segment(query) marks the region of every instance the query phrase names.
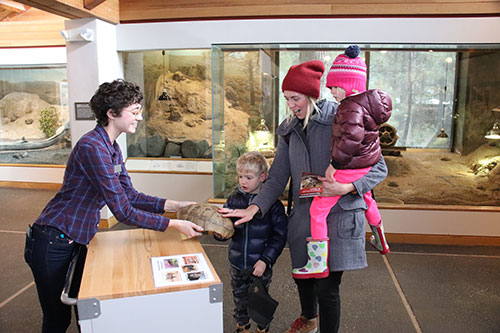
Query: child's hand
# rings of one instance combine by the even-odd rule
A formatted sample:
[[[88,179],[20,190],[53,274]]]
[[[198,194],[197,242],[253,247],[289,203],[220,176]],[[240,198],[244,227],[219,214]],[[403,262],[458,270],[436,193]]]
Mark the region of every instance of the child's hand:
[[[336,171],[336,169],[330,164],[327,169],[325,173],[325,178],[329,180],[329,181],[333,181],[334,179],[334,175]]]
[[[257,277],[261,277],[263,274],[266,268],[266,264],[264,261],[260,260],[259,260],[254,264],[254,268],[253,275]]]

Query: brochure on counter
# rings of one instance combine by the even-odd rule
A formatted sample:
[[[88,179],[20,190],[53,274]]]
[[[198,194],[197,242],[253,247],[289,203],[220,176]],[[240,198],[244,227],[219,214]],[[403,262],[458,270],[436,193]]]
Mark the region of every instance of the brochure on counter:
[[[195,253],[193,254],[188,254],[168,256],[158,257],[152,257],[151,260],[154,282],[156,288],[161,287],[186,284],[209,281],[214,281],[215,279],[205,258],[202,253]]]

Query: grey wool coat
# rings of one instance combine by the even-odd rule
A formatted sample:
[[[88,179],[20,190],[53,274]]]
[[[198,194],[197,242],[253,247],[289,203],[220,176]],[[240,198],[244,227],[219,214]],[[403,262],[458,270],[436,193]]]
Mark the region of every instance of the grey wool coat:
[[[251,202],[260,208],[259,214],[265,214],[282,193],[291,177],[293,190],[293,208],[288,218],[288,235],[287,239],[291,255],[292,267],[297,268],[304,266],[307,261],[306,238],[311,236],[309,209],[313,198],[305,198],[299,199],[299,190],[302,172],[306,172],[323,175],[330,162],[330,146],[332,131],[332,123],[336,110],[336,106],[333,102],[322,100],[317,103],[322,112],[312,115],[304,134],[301,122],[296,118],[281,123],[276,132],[280,136],[276,154],[267,180],[263,185],[259,194]],[[349,193],[343,196],[333,208],[327,218],[329,241],[329,265],[330,271],[338,271],[362,269],[367,266],[365,247],[365,210],[367,206],[362,196],[384,180],[387,175],[387,168],[383,156],[364,177],[353,183],[358,194]]]

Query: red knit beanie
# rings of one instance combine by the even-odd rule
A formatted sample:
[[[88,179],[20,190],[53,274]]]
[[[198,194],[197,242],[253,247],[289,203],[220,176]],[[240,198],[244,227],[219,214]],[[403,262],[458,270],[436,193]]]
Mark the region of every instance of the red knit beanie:
[[[323,62],[318,60],[313,60],[297,65],[291,66],[282,83],[282,91],[288,90],[291,91],[296,92],[318,99],[320,95],[321,82],[321,78],[325,69]]]
[[[346,50],[344,54],[337,56],[332,65],[327,76],[327,81],[326,85],[328,88],[335,87],[342,87],[346,92],[346,96],[349,96],[355,93],[353,89],[357,90],[357,92],[362,92],[366,91],[366,70],[367,70],[365,62],[359,57],[360,50],[357,45],[351,45]]]

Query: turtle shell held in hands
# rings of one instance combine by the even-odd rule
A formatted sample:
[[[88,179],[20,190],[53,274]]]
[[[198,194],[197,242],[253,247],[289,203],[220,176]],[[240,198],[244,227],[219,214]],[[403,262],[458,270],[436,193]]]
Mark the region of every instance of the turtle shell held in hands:
[[[205,232],[216,233],[225,239],[231,238],[234,232],[233,223],[229,218],[225,218],[220,215],[216,206],[204,203],[197,203],[184,207],[177,212],[177,218],[190,221],[202,227]]]

